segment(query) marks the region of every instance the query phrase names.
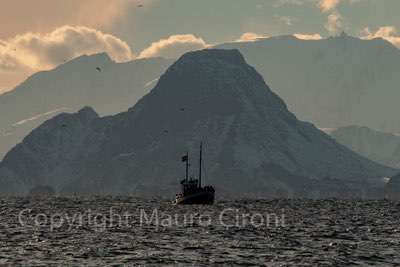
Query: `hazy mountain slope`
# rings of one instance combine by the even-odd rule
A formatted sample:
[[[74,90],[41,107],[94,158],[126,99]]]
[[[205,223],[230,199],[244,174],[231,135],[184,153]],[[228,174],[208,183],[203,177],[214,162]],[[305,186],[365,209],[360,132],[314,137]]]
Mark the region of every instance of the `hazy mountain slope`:
[[[373,130],[366,127],[352,126],[340,128],[331,133],[331,136],[339,142],[357,153],[382,164],[396,168],[400,168],[400,137],[389,133],[386,133]]]
[[[253,42],[240,42],[224,44],[216,47],[229,49],[236,48],[242,52],[248,62],[257,69],[288,105],[289,109],[301,119],[307,120],[323,128],[333,128],[351,125],[364,125],[374,129],[391,132],[400,132],[400,121],[397,116],[400,112],[400,107],[397,102],[400,97],[399,85],[400,81],[400,50],[383,39],[363,40],[344,35],[321,40],[300,40],[292,36],[286,36],[263,39]]]
[[[284,102],[270,90],[262,78],[251,66],[247,65],[242,56],[237,50],[206,50],[185,54],[162,75],[156,87],[127,112],[108,117],[96,118],[88,108],[78,114],[62,115],[48,121],[7,154],[0,166],[0,180],[2,191],[23,184],[17,192],[23,193],[36,185],[51,182],[57,191],[95,193],[159,193],[165,191],[171,194],[184,174],[183,166],[178,159],[188,150],[196,156],[199,142],[205,141],[205,180],[216,185],[220,192],[237,195],[255,195],[272,196],[276,191],[299,192],[310,191],[312,185],[324,184],[322,178],[330,177],[353,190],[380,185],[380,177],[394,173],[389,169],[363,158],[341,145],[309,123],[299,121],[288,111]],[[62,128],[63,119],[67,120],[66,127]],[[196,167],[196,161],[192,161],[192,167]],[[71,146],[72,141],[78,144]],[[14,179],[13,185],[8,184]]]
[[[132,106],[141,97],[151,89],[156,84],[154,80],[158,78],[172,62],[161,58],[138,60],[119,64],[114,62],[104,53],[91,56],[82,56],[64,64],[50,71],[36,73],[10,92],[0,96],[0,120],[0,159],[13,146],[19,142],[33,129],[49,118],[63,111],[76,111],[87,105],[93,107],[102,115],[114,114],[125,110]]]
[[[46,185],[58,188],[67,185],[77,172],[81,169],[81,165],[84,161],[83,157],[86,153],[87,148],[86,139],[90,131],[92,121],[98,117],[97,113],[90,108],[85,108],[74,114],[69,114],[63,113],[44,123],[37,129],[33,130],[24,140],[22,145],[18,145],[11,150],[3,161],[0,166],[4,165],[11,170],[18,170],[18,177],[25,177],[18,181],[23,185],[17,190],[27,190],[25,183],[30,183],[33,179],[36,185]],[[11,172],[6,171],[2,179],[15,179]]]

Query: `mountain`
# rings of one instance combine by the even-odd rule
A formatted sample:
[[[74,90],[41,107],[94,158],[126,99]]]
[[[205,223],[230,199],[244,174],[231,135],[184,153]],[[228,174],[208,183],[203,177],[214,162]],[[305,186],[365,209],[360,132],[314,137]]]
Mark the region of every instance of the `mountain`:
[[[390,133],[386,133],[373,130],[367,127],[351,126],[339,128],[331,132],[331,136],[338,142],[359,154],[379,163],[395,168],[400,168],[400,136],[395,135]]]
[[[252,42],[241,42],[229,43],[217,46],[217,48],[232,49],[239,49],[249,63],[256,68],[273,89],[285,100],[290,110],[303,120],[309,121],[322,128],[336,128],[351,125],[363,125],[370,128],[386,132],[400,132],[400,120],[396,117],[400,112],[398,101],[400,94],[399,86],[400,82],[400,50],[384,39],[363,40],[343,34],[341,36],[318,40],[300,40],[293,36],[284,36],[262,39]]]
[[[351,125],[362,125],[385,132],[400,132],[400,122],[396,117],[400,108],[397,104],[400,93],[397,89],[400,82],[400,76],[396,74],[400,68],[400,51],[384,39],[362,40],[344,35],[321,40],[301,40],[291,36],[283,36],[263,39],[253,42],[237,42],[220,45],[216,48],[239,49],[249,63],[257,69],[288,105],[290,110],[303,120],[309,121],[323,128],[335,128]],[[74,112],[85,106],[91,106],[102,115],[109,115],[124,111],[131,106],[154,86],[156,79],[174,62],[160,58],[136,60],[126,63],[116,64],[105,53],[91,56],[83,56],[62,65],[53,70],[35,74],[13,90],[0,96],[0,113],[5,115],[0,117],[0,159],[16,144],[20,142],[30,131],[51,117],[62,112]]]
[[[82,56],[66,63],[50,71],[36,73],[10,92],[0,95],[0,114],[4,114],[0,118],[0,159],[15,145],[21,141],[28,133],[46,120],[62,112],[74,112],[86,106],[92,106],[102,115],[109,115],[124,111],[130,107],[153,87],[157,79],[173,61],[159,58],[138,60],[125,63],[115,63],[105,53],[89,56]]]
[[[3,193],[25,193],[37,186],[52,186],[57,192],[68,193],[147,194],[169,196],[175,192],[185,171],[179,159],[188,150],[191,156],[197,156],[200,141],[205,142],[205,181],[216,186],[219,195],[244,196],[309,195],[321,190],[331,192],[333,187],[338,192],[348,192],[347,196],[376,187],[382,187],[381,177],[393,174],[393,170],[370,161],[349,150],[309,123],[300,121],[288,110],[285,104],[265,83],[262,77],[248,64],[238,50],[211,50],[186,53],[162,75],[154,89],[127,111],[113,116],[99,117],[92,108],[85,108],[77,113],[59,115],[45,122],[8,153],[0,164],[0,187]],[[196,158],[192,158],[191,173],[196,173]]]
[[[301,40],[291,36],[283,36],[263,39],[253,42],[237,42],[220,45],[216,48],[239,49],[249,63],[257,69],[288,105],[289,109],[301,119],[311,122],[323,128],[335,128],[351,125],[362,125],[385,132],[400,132],[400,121],[395,117],[400,111],[396,101],[400,96],[398,88],[400,77],[397,73],[400,68],[400,51],[384,39],[362,40],[344,35],[321,40]],[[105,53],[91,56],[83,56],[62,65],[53,70],[35,74],[13,90],[0,96],[0,113],[5,115],[0,117],[0,159],[16,144],[20,142],[30,131],[51,117],[62,112],[74,112],[85,106],[91,106],[102,115],[109,115],[124,111],[131,106],[154,86],[156,79],[174,62],[160,58],[136,60],[126,63],[116,64]]]

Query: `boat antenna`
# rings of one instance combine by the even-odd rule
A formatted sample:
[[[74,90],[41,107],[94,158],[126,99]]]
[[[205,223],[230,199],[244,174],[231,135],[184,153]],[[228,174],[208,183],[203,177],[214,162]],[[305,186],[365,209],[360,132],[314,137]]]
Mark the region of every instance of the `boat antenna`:
[[[186,154],[186,183],[188,181],[188,177],[189,167],[189,160],[188,151]]]
[[[199,165],[199,188],[201,188],[202,184],[202,141],[200,144],[200,150]]]

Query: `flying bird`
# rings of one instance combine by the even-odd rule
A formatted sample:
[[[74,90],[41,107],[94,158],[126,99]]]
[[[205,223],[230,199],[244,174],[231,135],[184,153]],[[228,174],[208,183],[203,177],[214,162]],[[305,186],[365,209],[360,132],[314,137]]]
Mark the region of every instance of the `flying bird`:
[[[100,67],[96,67],[96,70],[100,72],[102,71]]]
[[[137,7],[140,8],[144,7],[144,5],[142,4],[138,4]]]

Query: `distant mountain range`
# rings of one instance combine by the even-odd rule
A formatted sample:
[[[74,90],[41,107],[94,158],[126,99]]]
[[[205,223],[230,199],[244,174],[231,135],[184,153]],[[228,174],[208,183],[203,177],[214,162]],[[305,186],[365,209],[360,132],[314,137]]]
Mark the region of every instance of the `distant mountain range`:
[[[343,34],[341,36],[318,40],[300,40],[293,36],[285,36],[262,39],[252,42],[237,42],[220,45],[216,48],[239,49],[249,63],[256,68],[268,83],[285,101],[288,105],[289,109],[301,119],[309,121],[323,128],[335,128],[350,125],[362,125],[374,129],[387,132],[400,132],[400,121],[398,117],[400,113],[400,106],[398,102],[400,95],[399,87],[400,83],[400,50],[384,39],[363,40]]]
[[[400,81],[400,50],[382,39],[364,40],[343,35],[322,40],[301,40],[291,36],[274,37],[253,42],[239,42],[224,44],[216,47],[229,49],[236,48],[240,50],[248,62],[257,69],[264,78],[288,104],[289,109],[301,119],[312,122],[323,128],[334,128],[350,125],[364,125],[374,129],[389,132],[400,132],[400,121],[397,117],[400,108],[397,102],[400,96],[398,88]],[[109,115],[124,111],[133,105],[153,87],[157,79],[173,61],[159,58],[138,60],[121,64],[111,61],[105,53],[92,56],[84,56],[66,63],[50,71],[38,73],[29,78],[11,92],[0,96],[0,124],[0,158],[32,130],[46,120],[61,112],[75,112],[85,106],[91,106],[101,115]]]
[[[88,107],[71,114],[63,113],[47,121],[36,129],[8,153],[0,164],[0,189],[3,194],[9,193],[24,194],[36,186],[52,186],[57,192],[66,193],[147,194],[152,195],[159,194],[167,196],[177,191],[177,187],[184,174],[184,169],[179,159],[187,150],[191,156],[196,155],[199,142],[205,142],[205,181],[216,186],[219,195],[242,196],[275,196],[285,194],[297,196],[309,196],[318,191],[323,196],[355,196],[362,191],[383,187],[382,177],[392,175],[394,170],[375,163],[349,150],[309,123],[300,121],[288,110],[283,100],[273,93],[255,69],[246,63],[242,55],[236,50],[204,50],[185,54],[162,75],[154,89],[127,111],[111,116],[99,117],[95,111]],[[192,158],[191,173],[195,171],[196,161]]]
[[[20,142],[28,133],[46,120],[62,112],[75,112],[87,105],[94,107],[100,114],[105,115],[115,114],[126,110],[134,104],[155,85],[157,79],[173,61],[160,58],[137,60],[126,63],[115,63],[105,54],[99,54],[92,56],[83,56],[61,65],[53,70],[36,73],[10,92],[0,96],[0,144],[0,158],[15,145]]]
[[[344,145],[357,153],[382,164],[395,168],[400,168],[400,136],[389,133],[379,132],[366,127],[353,126],[349,126],[336,129],[329,134],[338,142]]]

